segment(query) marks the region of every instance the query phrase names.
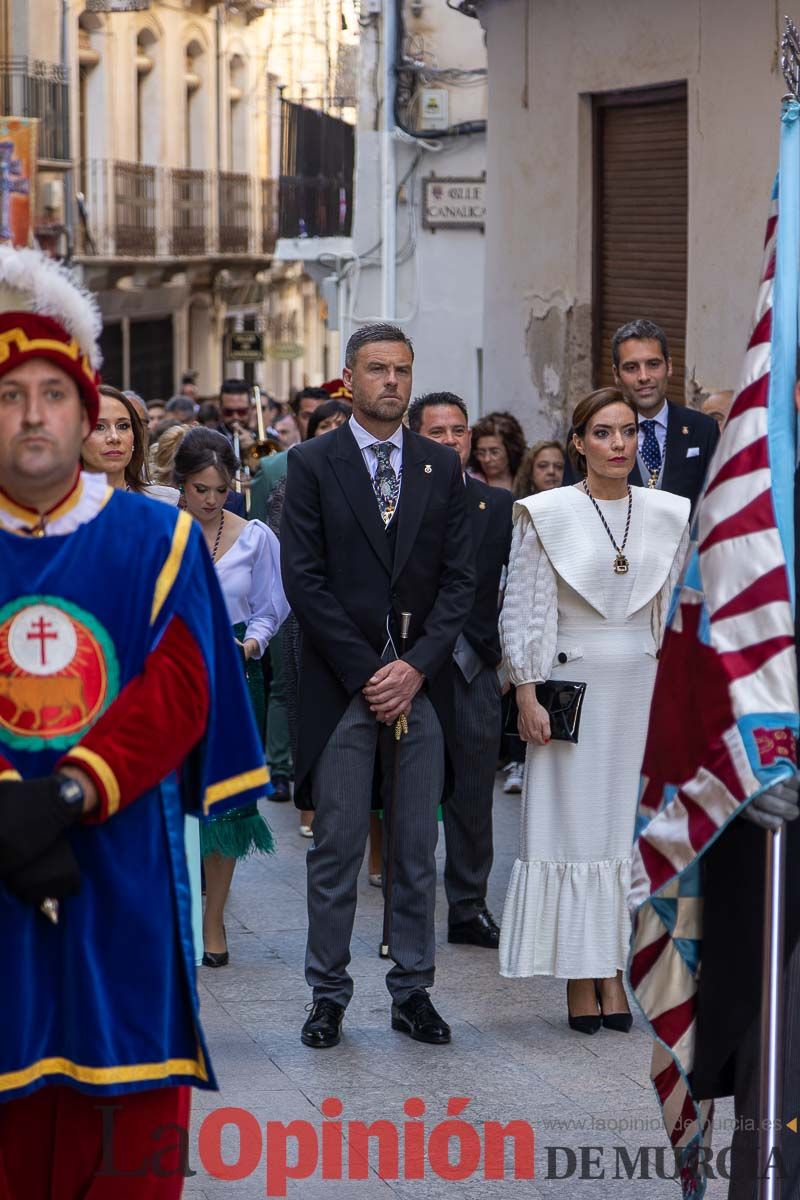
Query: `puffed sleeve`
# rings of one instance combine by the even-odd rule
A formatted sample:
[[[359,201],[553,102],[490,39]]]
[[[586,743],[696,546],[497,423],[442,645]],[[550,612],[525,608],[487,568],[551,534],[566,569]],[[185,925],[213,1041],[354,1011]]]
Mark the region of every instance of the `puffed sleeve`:
[[[289,607],[282,584],[280,565],[280,549],[277,537],[263,522],[255,520],[248,523],[247,534],[253,541],[253,557],[251,571],[251,586],[248,602],[250,611],[245,637],[255,639],[259,646],[259,657],[263,656],[269,642],[289,613]]]
[[[505,664],[509,679],[516,686],[531,682],[542,682],[549,677],[555,655],[557,632],[557,587],[556,576],[527,512],[523,512],[515,519],[504,600],[500,618],[500,631]]]
[[[675,587],[679,581],[686,562],[691,543],[690,527],[687,523],[672,564],[668,577],[656,598],[652,613],[651,623],[652,631],[656,647],[660,647],[663,640],[673,592]]]

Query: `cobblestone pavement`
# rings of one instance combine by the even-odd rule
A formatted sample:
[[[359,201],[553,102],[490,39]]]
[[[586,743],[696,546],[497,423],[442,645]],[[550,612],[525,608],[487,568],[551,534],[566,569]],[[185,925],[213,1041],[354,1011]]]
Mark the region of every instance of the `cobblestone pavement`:
[[[298,814],[292,805],[264,804],[278,841],[277,855],[244,862],[237,871],[227,917],[231,964],[223,970],[200,969],[202,1015],[222,1092],[194,1092],[191,1167],[198,1173],[187,1181],[184,1195],[191,1200],[252,1200],[280,1192],[280,1153],[266,1154],[259,1144],[270,1121],[276,1146],[281,1124],[298,1120],[308,1142],[299,1171],[308,1172],[325,1123],[320,1106],[327,1097],[339,1098],[345,1138],[349,1122],[388,1121],[399,1130],[399,1172],[378,1171],[377,1145],[370,1143],[369,1163],[345,1140],[343,1172],[336,1169],[331,1140],[326,1158],[331,1178],[323,1178],[322,1157],[308,1179],[288,1179],[284,1195],[304,1200],[437,1200],[447,1194],[470,1200],[552,1197],[591,1200],[612,1196],[680,1200],[678,1183],[658,1176],[651,1149],[649,1180],[635,1158],[640,1147],[664,1147],[664,1134],[648,1075],[650,1040],[638,1020],[629,1036],[602,1030],[590,1039],[567,1029],[563,980],[505,980],[498,977],[496,952],[446,944],[446,904],[441,883],[437,899],[437,982],[432,997],[454,1032],[450,1047],[426,1047],[390,1029],[384,964],[376,953],[381,934],[382,899],[362,871],[352,953],[355,996],[346,1014],[342,1044],[329,1051],[312,1051],[298,1039],[309,994],[302,976],[306,921],[304,856],[308,843],[297,834]],[[462,1141],[466,1172],[486,1137],[484,1122],[526,1121],[535,1131],[535,1179],[517,1180],[510,1144],[498,1179],[486,1180],[484,1159],[466,1179],[442,1179],[428,1163],[417,1180],[403,1166],[414,1136],[405,1137],[403,1103],[413,1096],[424,1100],[425,1137],[446,1118],[450,1097],[469,1098],[462,1117],[477,1131]],[[243,1147],[254,1170],[246,1178],[222,1180],[202,1167],[197,1146],[198,1130],[210,1112],[223,1107],[248,1109],[260,1127]],[[488,901],[498,920],[517,845],[519,798],[504,796],[498,784],[495,803],[495,860]],[[240,1151],[237,1133],[227,1125],[222,1138],[223,1161],[237,1163]],[[727,1189],[720,1180],[709,1187],[708,1200],[722,1200]],[[728,1102],[718,1108],[718,1120],[731,1121]],[[458,1164],[457,1142],[450,1143],[451,1160]],[[729,1140],[723,1130],[715,1137],[718,1146]],[[634,1178],[627,1179],[626,1159],[633,1164]],[[267,1184],[266,1161],[276,1172]]]

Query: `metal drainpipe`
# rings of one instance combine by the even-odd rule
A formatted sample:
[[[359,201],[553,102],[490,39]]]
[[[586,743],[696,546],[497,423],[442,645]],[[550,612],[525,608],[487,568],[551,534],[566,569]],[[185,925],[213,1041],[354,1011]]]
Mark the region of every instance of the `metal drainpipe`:
[[[396,313],[396,148],[394,133],[395,125],[395,93],[396,85],[395,66],[397,31],[397,0],[383,0],[383,25],[382,66],[383,83],[382,128],[382,300],[381,306],[382,316],[385,320],[394,320]]]

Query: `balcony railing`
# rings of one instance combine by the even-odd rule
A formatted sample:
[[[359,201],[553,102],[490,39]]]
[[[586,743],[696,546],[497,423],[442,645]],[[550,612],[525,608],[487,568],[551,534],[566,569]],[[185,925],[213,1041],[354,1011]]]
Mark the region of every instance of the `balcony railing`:
[[[251,228],[251,180],[248,174],[221,172],[219,176],[219,247],[221,253],[246,253],[249,248],[249,240]]]
[[[5,116],[39,118],[38,139],[38,159],[68,162],[70,158],[69,133],[69,72],[61,66],[24,58],[0,58],[0,113]]]
[[[211,179],[206,172],[188,169],[180,169],[171,171],[172,195],[172,214],[171,254],[175,257],[205,255],[209,241],[207,223],[211,209],[211,198],[208,185]]]
[[[279,235],[286,238],[350,236],[352,223],[352,192],[343,182],[319,177],[311,179],[299,176],[280,176],[279,215]]]
[[[133,163],[115,162],[114,167],[114,208],[117,252],[121,255],[155,256],[156,252],[157,228],[156,167]]]
[[[276,180],[261,180],[261,233],[262,237],[261,246],[263,253],[270,254],[274,252],[279,230],[278,188]]]
[[[163,168],[136,163],[106,160],[88,160],[80,169],[83,190],[78,199],[79,226],[77,239],[79,255],[94,257],[188,258],[212,255],[271,254],[277,237],[277,181],[261,180],[242,174]],[[262,203],[253,203],[257,194]]]

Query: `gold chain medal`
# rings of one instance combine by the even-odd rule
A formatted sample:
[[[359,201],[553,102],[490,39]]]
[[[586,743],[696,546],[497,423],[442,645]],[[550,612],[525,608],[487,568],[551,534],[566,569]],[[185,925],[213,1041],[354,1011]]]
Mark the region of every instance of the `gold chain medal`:
[[[651,469],[649,473],[649,477],[647,485],[648,489],[656,489],[661,469],[660,467],[657,469]]]

